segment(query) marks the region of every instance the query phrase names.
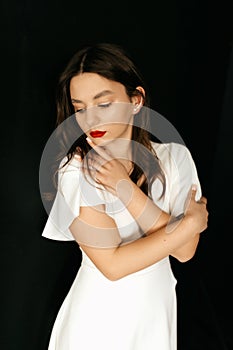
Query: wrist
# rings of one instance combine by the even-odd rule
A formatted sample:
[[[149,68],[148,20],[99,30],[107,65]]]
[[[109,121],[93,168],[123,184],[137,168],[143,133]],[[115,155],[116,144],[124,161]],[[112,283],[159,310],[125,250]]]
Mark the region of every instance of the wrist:
[[[187,232],[190,232],[190,235],[193,237],[195,237],[198,231],[198,229],[196,227],[196,221],[195,221],[193,216],[189,214],[187,214],[180,220],[184,220],[184,223],[187,228]]]
[[[184,232],[186,236],[187,234],[193,237],[195,236],[196,232],[195,228],[193,224],[193,220],[192,216],[189,215],[185,216],[185,215],[182,217],[171,217],[166,228],[166,233],[173,233],[178,227],[179,226],[183,233]]]
[[[134,189],[134,183],[130,178],[128,179],[123,179],[119,180],[116,186],[116,194],[119,199],[127,206],[131,201],[133,197]]]

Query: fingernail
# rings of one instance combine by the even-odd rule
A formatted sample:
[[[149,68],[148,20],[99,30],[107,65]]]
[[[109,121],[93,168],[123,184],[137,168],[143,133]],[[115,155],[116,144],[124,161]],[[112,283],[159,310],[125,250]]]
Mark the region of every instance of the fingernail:
[[[91,143],[92,142],[90,138],[89,139],[87,136],[86,141]]]
[[[196,185],[192,185],[192,190],[195,191],[197,190],[197,186]]]

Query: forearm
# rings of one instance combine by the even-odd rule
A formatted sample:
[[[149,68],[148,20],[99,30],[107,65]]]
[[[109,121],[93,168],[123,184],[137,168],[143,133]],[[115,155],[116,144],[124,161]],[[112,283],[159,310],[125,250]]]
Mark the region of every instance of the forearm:
[[[116,268],[111,272],[115,278],[120,278],[133,272],[138,271],[151,265],[172,254],[172,252],[179,252],[186,244],[190,244],[190,240],[195,239],[195,230],[191,231],[192,223],[192,218],[187,217],[180,220],[178,226],[177,224],[172,232],[171,226],[168,234],[166,228],[162,228],[151,234],[150,235],[135,241],[129,244],[123,245],[117,248],[114,253],[112,268]]]
[[[198,203],[195,200],[195,194],[193,190],[190,204],[185,216],[161,228],[156,230],[149,235],[132,242],[125,244],[119,241],[120,238],[118,229],[114,220],[105,213],[104,210],[100,211],[90,207],[80,207],[80,216],[76,218],[70,228],[73,235],[81,247],[101,272],[110,280],[116,280],[132,273],[136,272],[156,263],[162,259],[170,255],[177,257],[183,255],[184,260],[184,252],[186,249],[186,258],[188,248],[193,250],[198,240],[194,238],[198,233],[206,229],[208,215],[205,206],[202,202]],[[94,232],[95,242],[90,245],[80,241],[80,231],[85,237],[91,228]],[[112,239],[110,240],[116,244],[97,246],[95,244],[100,242],[98,237],[105,238],[105,234]],[[90,234],[91,239],[94,236]]]
[[[181,262],[185,262],[189,260],[194,256],[195,252],[196,252],[200,237],[200,234],[196,234],[190,241],[179,248],[173,251],[170,255],[172,256]]]
[[[165,212],[158,207],[149,197],[145,195],[137,185],[131,181],[123,180],[118,184],[117,189],[117,194],[120,200],[123,202],[127,209],[137,222],[141,228],[143,232],[147,235],[164,226],[167,224],[171,216]]]
[[[78,234],[80,231],[87,232],[88,226],[92,224],[90,221],[90,212],[86,211],[86,217],[82,215],[84,221],[87,217],[90,223],[88,224],[83,221],[80,227],[80,219],[77,219],[75,223],[72,225],[71,229],[74,236],[82,248],[97,267],[109,280],[116,280],[132,273],[136,272],[156,263],[179,249],[190,241],[195,236],[196,230],[193,224],[193,218],[189,216],[186,217],[177,222],[173,230],[171,226],[169,228],[170,230],[168,234],[166,226],[156,231],[145,237],[129,243],[121,245],[115,248],[103,249],[96,248],[92,246],[84,245],[80,244]],[[117,238],[118,231],[117,228],[112,227],[111,230],[103,228],[103,232],[110,234],[114,237],[114,231]],[[93,225],[95,221],[94,216],[92,215]],[[101,230],[100,226],[99,228],[94,228],[98,231]]]

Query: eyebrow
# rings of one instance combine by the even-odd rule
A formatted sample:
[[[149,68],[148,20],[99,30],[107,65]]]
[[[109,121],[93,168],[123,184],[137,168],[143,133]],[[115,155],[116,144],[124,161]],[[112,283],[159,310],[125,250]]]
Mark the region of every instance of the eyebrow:
[[[111,94],[115,93],[114,92],[110,90],[104,90],[94,96],[93,99],[95,100],[101,97]],[[84,103],[80,100],[72,98],[71,101],[73,103]]]

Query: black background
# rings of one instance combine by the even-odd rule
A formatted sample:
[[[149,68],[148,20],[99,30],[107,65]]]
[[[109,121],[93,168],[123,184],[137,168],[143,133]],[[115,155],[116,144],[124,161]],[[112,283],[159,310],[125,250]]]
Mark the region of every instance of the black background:
[[[99,41],[115,42],[124,46],[136,60],[150,88],[153,108],[169,120],[179,132],[190,150],[196,164],[204,195],[208,198],[209,218],[209,228],[203,233],[195,258],[184,264],[171,260],[178,281],[177,289],[178,301],[178,350],[233,350],[232,317],[232,251],[231,246],[232,224],[232,158],[233,104],[232,1],[215,3],[197,0],[176,2],[167,0],[158,2],[111,2],[51,1],[1,0],[1,6],[1,133],[1,194],[1,328],[0,350],[46,350],[52,326],[59,308],[74,278],[80,263],[80,255],[76,242],[53,242],[40,236],[47,217],[40,197],[39,184],[39,171],[40,159],[47,140],[55,125],[55,89],[58,76],[71,56],[81,45]]]

